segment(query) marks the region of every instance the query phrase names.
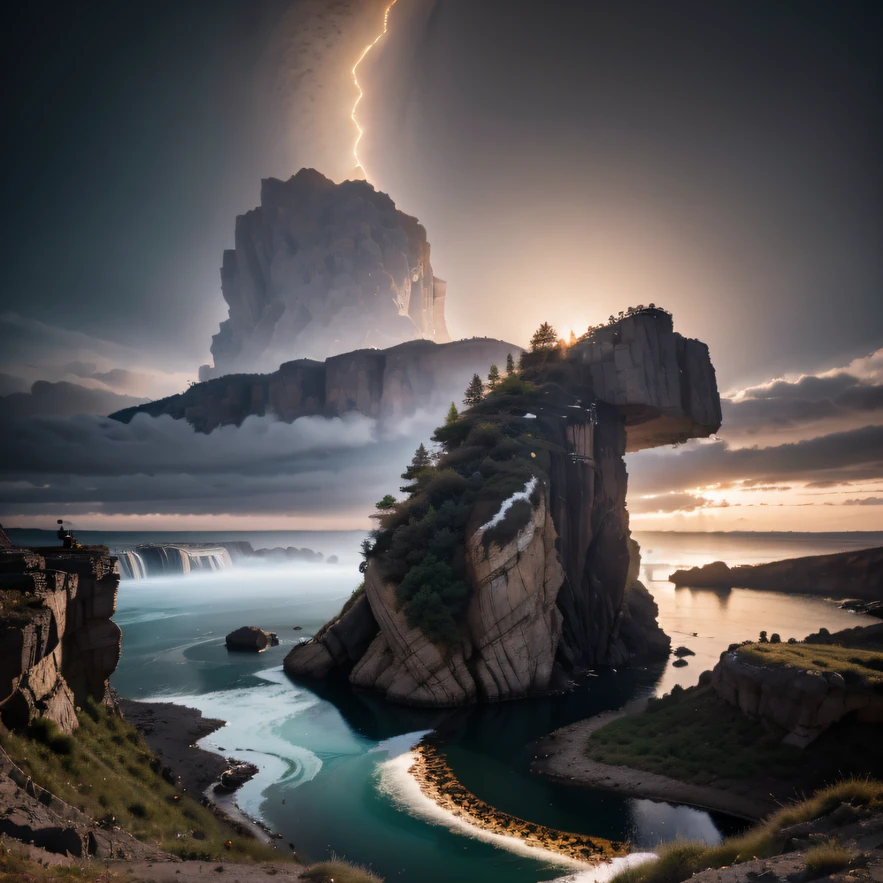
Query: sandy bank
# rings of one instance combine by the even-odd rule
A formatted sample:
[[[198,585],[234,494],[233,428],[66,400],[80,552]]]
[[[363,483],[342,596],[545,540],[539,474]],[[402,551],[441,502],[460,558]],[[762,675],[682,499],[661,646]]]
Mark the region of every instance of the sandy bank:
[[[661,775],[631,768],[598,763],[585,755],[585,745],[592,732],[632,711],[623,709],[618,711],[604,713],[559,729],[535,743],[536,758],[531,765],[532,771],[565,784],[606,789],[636,797],[690,805],[704,809],[722,812],[750,820],[760,819],[780,806],[772,797],[750,792],[748,785],[745,793],[739,793],[728,786],[727,790],[710,786],[689,784]]]

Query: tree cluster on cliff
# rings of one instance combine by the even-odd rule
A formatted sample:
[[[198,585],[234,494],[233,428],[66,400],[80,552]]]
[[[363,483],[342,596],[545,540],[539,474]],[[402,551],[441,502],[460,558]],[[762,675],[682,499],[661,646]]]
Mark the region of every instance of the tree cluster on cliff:
[[[401,488],[409,497],[378,513],[380,525],[364,548],[366,558],[382,558],[383,576],[396,584],[396,600],[411,627],[418,627],[435,643],[455,645],[459,642],[459,622],[468,601],[466,535],[495,516],[504,500],[523,490],[532,476],[548,471],[551,442],[544,435],[542,422],[530,415],[545,408],[549,394],[516,373],[500,379],[494,388],[461,414],[453,406],[444,424],[436,429],[433,439],[442,449],[435,460],[422,444],[403,475],[408,483]],[[530,503],[513,506],[501,522],[485,532],[486,542],[507,543],[527,522],[540,497],[537,492]]]

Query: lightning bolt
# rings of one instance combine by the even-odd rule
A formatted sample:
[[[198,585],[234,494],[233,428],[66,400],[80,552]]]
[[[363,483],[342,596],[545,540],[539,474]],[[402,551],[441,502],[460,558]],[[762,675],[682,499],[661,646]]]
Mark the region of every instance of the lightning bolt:
[[[356,169],[360,169],[367,180],[367,175],[358,155],[358,147],[364,133],[356,117],[357,108],[362,100],[364,94],[358,79],[357,70],[363,60],[388,31],[388,19],[391,10],[398,0],[392,0],[384,11],[382,31],[377,35],[373,41],[366,46],[352,68],[352,78],[358,93],[352,108],[351,117],[357,131],[353,149],[353,154],[356,165]]]

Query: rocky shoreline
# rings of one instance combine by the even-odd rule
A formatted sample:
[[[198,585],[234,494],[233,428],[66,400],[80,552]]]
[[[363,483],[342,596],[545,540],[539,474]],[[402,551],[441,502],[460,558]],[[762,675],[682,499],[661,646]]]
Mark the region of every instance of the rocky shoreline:
[[[164,774],[181,783],[184,789],[196,799],[204,801],[236,828],[265,843],[275,843],[279,838],[266,827],[242,811],[235,802],[235,790],[215,790],[213,786],[220,782],[222,775],[232,764],[222,756],[198,747],[197,741],[222,728],[227,721],[203,717],[202,712],[197,709],[166,702],[145,702],[117,697],[117,702],[125,718],[142,733],[150,748],[164,765]]]
[[[429,734],[414,748],[415,760],[409,771],[417,782],[422,793],[437,805],[476,828],[504,836],[515,837],[529,846],[555,853],[580,862],[597,863],[626,855],[629,851],[626,843],[581,834],[566,832],[529,822],[499,810],[481,800],[460,784],[445,760],[438,737]]]
[[[771,797],[752,793],[738,793],[709,786],[689,784],[666,776],[625,767],[606,764],[592,760],[586,755],[585,746],[591,733],[621,717],[638,712],[640,708],[628,707],[617,711],[606,712],[559,729],[535,743],[536,758],[531,765],[532,772],[564,784],[609,790],[635,797],[689,805],[702,809],[721,812],[751,821],[762,819],[781,805]]]

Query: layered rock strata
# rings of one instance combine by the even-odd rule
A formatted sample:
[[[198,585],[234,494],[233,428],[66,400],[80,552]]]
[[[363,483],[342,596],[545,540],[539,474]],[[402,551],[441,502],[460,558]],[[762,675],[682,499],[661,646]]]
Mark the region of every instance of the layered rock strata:
[[[883,694],[868,685],[848,683],[840,673],[806,669],[796,666],[771,667],[754,665],[742,658],[738,652],[729,651],[723,654],[713,671],[711,686],[721,698],[747,715],[758,718],[775,730],[784,732],[783,742],[803,749],[833,725],[849,717],[856,723],[879,727],[883,722]]]
[[[361,350],[330,358],[323,362],[302,359],[283,364],[270,374],[235,374],[192,385],[185,393],[119,411],[109,416],[126,424],[138,413],[184,419],[203,433],[224,425],[239,425],[249,416],[271,415],[286,423],[305,416],[335,417],[353,410],[378,419],[395,419],[413,416],[419,409],[443,413],[453,399],[458,401],[473,374],[486,375],[490,364],[504,365],[508,354],[518,357],[521,348],[502,341],[482,337],[442,344],[426,340],[408,342],[385,350]]]
[[[303,169],[286,182],[271,178],[261,181],[260,206],[235,219],[235,248],[224,252],[221,272],[222,292],[230,313],[211,343],[214,366],[202,366],[201,380],[235,371],[271,370],[292,357],[322,358],[367,346],[386,346],[421,337],[442,342],[449,340],[444,317],[445,283],[433,275],[426,232],[416,219],[398,210],[392,200],[363,180],[335,183],[313,169]]]
[[[104,546],[77,548],[0,549],[0,719],[8,728],[24,726],[36,717],[48,717],[68,734],[77,727],[76,706],[85,704],[90,696],[101,702],[107,698],[108,680],[120,659],[121,631],[112,620],[120,578],[115,559]]]
[[[628,317],[596,340],[589,338],[535,373],[539,391],[529,399],[532,412],[523,414],[524,438],[534,437],[549,467],[535,473],[533,489],[524,489],[533,502],[503,507],[489,523],[476,509],[466,534],[467,606],[459,626],[461,641],[455,646],[439,646],[409,623],[396,601],[396,583],[383,556],[371,558],[366,574],[364,599],[308,642],[294,648],[284,662],[290,675],[323,676],[334,668],[348,669],[352,685],[380,690],[391,700],[415,705],[448,706],[518,697],[563,686],[569,673],[597,665],[620,665],[635,659],[665,658],[671,643],[655,624],[656,604],[637,580],[637,549],[630,539],[626,501],[627,477],[623,458],[626,451],[713,433],[720,425],[720,409],[713,371],[704,345],[675,335],[669,315],[657,310],[658,315]]]

